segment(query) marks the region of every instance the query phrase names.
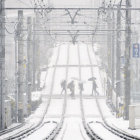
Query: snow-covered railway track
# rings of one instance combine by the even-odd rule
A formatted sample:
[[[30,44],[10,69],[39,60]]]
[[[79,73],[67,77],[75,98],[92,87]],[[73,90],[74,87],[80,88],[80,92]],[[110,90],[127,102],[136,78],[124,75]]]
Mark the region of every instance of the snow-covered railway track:
[[[56,137],[58,137],[56,136],[60,133],[59,132],[63,126],[64,121],[64,117],[66,108],[67,100],[67,94],[65,93],[64,101],[63,104],[63,108],[61,118],[60,116],[60,121],[56,126],[50,133],[50,134],[43,139],[44,140],[52,140]]]
[[[63,108],[62,113],[60,120],[60,121],[56,127],[54,129],[48,136],[43,139],[45,140],[51,140],[55,139],[61,130],[63,126],[65,114],[66,113],[67,101],[67,88],[64,94]],[[67,48],[67,62],[66,62],[68,66],[69,62],[69,45]],[[68,67],[66,67],[66,72],[65,77],[67,78],[65,78],[67,82],[68,78]],[[66,132],[66,129],[65,130]]]
[[[97,134],[93,132],[89,125],[88,125],[86,121],[84,108],[83,103],[83,99],[82,90],[80,90],[80,107],[81,111],[82,121],[84,128],[89,137],[93,140],[100,139],[98,140],[102,140],[102,138],[97,135]],[[81,65],[80,53],[79,46],[78,47],[78,54],[79,66]],[[82,81],[81,76],[81,67],[79,67],[79,75],[79,80]]]
[[[105,134],[100,134],[102,138],[103,139],[105,138],[102,136],[107,135],[107,138],[112,137],[112,134],[115,135],[115,136],[114,136],[116,140],[118,139],[133,140],[140,140],[140,139],[132,135],[126,133],[113,127],[108,124],[103,114],[103,112],[100,105],[96,94],[95,96],[96,104],[99,111],[100,115],[102,119],[102,122],[97,122],[95,123],[99,123],[103,126],[100,126],[100,129],[98,129],[103,131],[103,129],[107,129],[104,131],[109,134],[108,135],[104,133]],[[91,128],[89,122],[88,125],[89,128],[92,132],[97,134],[95,129],[97,128],[97,125],[96,125],[94,130]],[[91,65],[93,65],[91,59],[89,51],[89,50],[88,46],[87,49],[89,60]],[[93,68],[92,66],[91,68],[92,78],[93,76],[93,72],[94,74]],[[117,137],[115,137],[116,135]]]
[[[49,96],[46,106],[45,111],[44,109],[43,115],[42,115],[40,120],[38,121],[40,122],[30,124],[28,128],[28,125],[27,127],[20,130],[14,133],[15,132],[11,133],[10,133],[11,131],[1,138],[0,136],[0,140],[2,139],[3,140],[12,140],[12,139],[16,140],[23,139],[27,137],[33,133],[38,130],[42,127],[47,123],[49,124],[49,122],[44,122],[44,119],[46,115],[51,102],[51,98],[53,93],[52,91],[53,89],[53,85],[55,77],[56,68],[54,68],[52,80],[50,93]],[[55,65],[57,65],[59,56],[60,54],[60,48],[59,46],[57,56],[56,58]],[[15,129],[17,130],[20,128]]]
[[[0,132],[0,136],[7,134],[12,131],[16,130],[24,126],[26,124],[24,123],[17,125],[11,128],[5,129],[1,131]]]

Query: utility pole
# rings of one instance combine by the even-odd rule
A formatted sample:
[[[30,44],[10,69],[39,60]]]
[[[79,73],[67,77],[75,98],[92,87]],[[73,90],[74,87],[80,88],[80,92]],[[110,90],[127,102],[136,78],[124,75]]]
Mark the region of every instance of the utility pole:
[[[126,27],[125,40],[125,108],[124,113],[124,117],[127,121],[129,118],[129,112],[130,96],[130,92],[131,94],[130,89],[131,91],[130,84],[130,56],[131,40],[131,10],[128,9],[131,7],[131,0],[126,0],[126,25],[125,29]]]
[[[108,11],[107,24],[108,31],[107,34],[107,57],[108,61],[107,76],[107,87],[108,89],[107,94],[108,98],[112,98],[112,94],[111,81],[111,32],[109,30],[112,25],[111,22],[111,10],[109,7]]]
[[[120,42],[121,36],[121,31],[120,33],[121,25],[121,13],[120,8],[121,8],[119,4],[117,7],[118,8],[117,13],[117,35],[116,50],[116,108],[118,104],[118,100],[117,100],[119,95],[120,95],[121,90],[119,89],[121,88],[120,84],[121,80],[120,82],[121,79],[120,74],[120,63],[121,51],[121,47],[120,49],[121,45],[121,40]]]
[[[111,75],[112,73],[111,77],[112,85],[112,89],[114,89],[114,69],[115,63],[114,59],[115,51],[115,30],[114,32],[115,28],[115,18],[114,11],[112,11],[112,31],[113,29],[112,34],[112,38],[111,51],[111,60],[112,58],[111,67]]]
[[[35,33],[36,27],[36,21],[34,17],[33,22],[33,83],[32,84],[34,85],[32,85],[34,92],[36,88],[36,37]]]
[[[4,11],[5,4],[5,0],[0,0],[0,128],[2,131],[5,127],[5,108],[4,104],[5,98],[5,9]]]
[[[17,67],[18,69],[17,62],[17,57],[18,59],[17,55],[18,57],[17,50],[17,32],[16,30],[15,36],[14,40],[15,38],[15,99],[16,103],[15,108],[15,120],[18,124],[18,74]]]
[[[37,77],[37,89],[40,89],[40,40],[39,35],[34,36],[36,37],[36,63]],[[39,29],[39,15],[40,14],[36,13],[36,28]]]
[[[33,33],[34,31],[33,38],[33,90],[39,89],[40,87],[40,53],[39,40],[40,40],[38,35],[37,35],[35,30],[39,29],[39,15],[40,14],[36,13],[36,16],[33,20]]]
[[[18,13],[18,25],[17,29],[18,35],[18,120],[19,122],[23,122],[23,101],[24,85],[24,64],[23,49],[23,44],[24,46],[23,41],[23,11],[19,10]]]
[[[27,45],[27,58],[28,62],[27,69],[27,89],[28,103],[28,114],[32,113],[31,112],[31,99],[32,85],[33,68],[33,55],[32,40],[32,24],[31,17],[28,17],[27,20],[27,28],[28,32]]]

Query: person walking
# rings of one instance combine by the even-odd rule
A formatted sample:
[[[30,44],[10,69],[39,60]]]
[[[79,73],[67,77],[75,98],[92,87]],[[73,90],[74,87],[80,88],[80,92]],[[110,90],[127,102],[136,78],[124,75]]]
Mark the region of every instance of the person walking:
[[[62,89],[61,94],[63,94],[63,92],[66,92],[67,83],[66,80],[63,80],[61,83],[61,87]]]
[[[75,92],[75,88],[74,81],[72,81],[68,84],[67,89],[68,87],[71,92],[71,96],[74,97]]]
[[[98,91],[97,93],[97,88],[98,88],[95,80],[93,80],[92,83],[92,96],[94,91],[94,95],[99,95]]]
[[[81,93],[84,89],[82,81],[81,83],[80,81],[79,86],[80,91]]]

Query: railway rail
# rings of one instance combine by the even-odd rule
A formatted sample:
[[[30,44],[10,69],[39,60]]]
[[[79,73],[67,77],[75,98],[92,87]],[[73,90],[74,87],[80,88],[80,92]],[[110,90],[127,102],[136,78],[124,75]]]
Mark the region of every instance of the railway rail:
[[[7,137],[2,139],[3,140],[10,140],[14,139],[14,140],[18,139],[22,139],[30,135],[42,127],[45,123],[46,122],[43,122],[46,115],[51,102],[51,98],[53,93],[52,91],[53,89],[53,85],[55,77],[56,68],[54,68],[52,81],[50,94],[49,95],[48,104],[47,102],[46,108],[40,120],[37,124],[33,123],[30,127],[27,128],[17,132],[16,134],[8,136]],[[4,133],[7,134],[8,132],[13,131],[18,129],[21,127],[17,128],[19,127],[15,128],[11,128],[10,131],[8,129],[7,133],[5,132],[1,133],[1,137]],[[60,48],[59,46],[56,60],[55,65],[57,65],[58,60],[60,53]]]
[[[27,124],[24,122],[22,123],[17,125],[13,127],[5,129],[1,131],[0,132],[0,136],[2,136],[11,132],[19,129],[25,126]],[[44,81],[46,81],[47,75],[47,71],[45,75]],[[46,87],[44,85],[41,87]],[[45,82],[44,83],[45,85]]]
[[[61,118],[61,120],[59,124],[54,130],[55,131],[52,131],[51,135],[44,139],[45,140],[50,140],[57,139],[57,135],[59,134],[60,130],[62,131],[61,129],[63,126],[64,121],[65,117],[66,108],[67,104],[67,91],[64,97],[64,101],[63,112]],[[65,129],[64,127],[62,134],[60,135],[61,139],[62,140],[64,139],[65,134],[67,130],[67,123],[65,127]],[[67,82],[68,72],[69,67],[66,67],[66,80]],[[69,65],[69,48],[68,46],[68,50],[67,53],[68,51],[67,65]],[[85,140],[84,135],[83,137],[82,131],[80,131],[82,138]]]
[[[67,88],[64,95],[63,109],[60,121],[60,123],[58,123],[58,124],[54,129],[54,130],[49,134],[50,135],[45,138],[43,139],[46,140],[52,140],[56,138],[63,126],[65,116],[67,104]],[[67,59],[67,66],[69,63],[69,47],[68,45],[67,54],[68,52]],[[68,78],[68,67],[66,67],[66,82]]]
[[[95,96],[96,104],[98,108],[99,112],[103,122],[99,122],[97,123],[101,123],[103,127],[113,134],[119,137],[121,138],[119,139],[130,140],[140,140],[140,138],[137,137],[126,133],[109,125],[106,120],[103,114],[103,112],[100,105],[96,94]],[[90,58],[89,49],[87,46],[87,50],[90,63],[92,66],[91,56]],[[92,77],[93,75],[93,67],[91,67]],[[92,131],[93,131],[91,128],[89,129]],[[88,125],[90,128],[89,122]],[[94,54],[94,51],[93,52]],[[97,60],[96,61],[97,63]]]
[[[56,70],[57,67],[54,67],[53,75],[52,80],[50,92],[47,105],[46,104],[46,108],[39,122],[36,125],[35,123],[31,125],[27,128],[18,132],[15,134],[7,137],[2,140],[22,139],[25,138],[33,133],[39,129],[44,125],[47,123],[48,124],[51,122],[47,121],[49,122],[44,122],[45,115],[46,117],[47,115],[48,109],[50,105],[52,99],[54,84],[53,84],[54,82]],[[95,122],[99,124],[103,127],[101,128],[104,129],[108,131],[108,134],[113,135],[121,139],[128,140],[140,140],[140,138],[137,137],[124,132],[114,127],[109,125],[104,116],[102,109],[98,100],[99,100],[97,95],[95,95],[94,101],[95,99],[96,103],[99,113],[101,117],[101,121],[99,121]],[[91,140],[102,140],[104,139],[102,135],[97,134],[90,125],[93,122],[89,122],[87,123],[84,107],[83,100],[83,95],[82,90],[79,91],[80,101],[80,106],[82,121],[83,126],[85,131]],[[52,140],[56,139],[63,126],[66,112],[67,104],[67,89],[64,95],[63,107],[62,112],[59,123],[55,122],[53,122],[57,124],[56,125],[54,128],[43,140]],[[0,132],[0,136],[1,136],[8,133],[12,131],[14,131],[24,126],[26,124],[22,124],[17,126]],[[80,60],[80,56],[79,45],[78,48],[78,52],[79,70],[79,82],[82,81],[81,75],[81,71],[82,67],[80,67],[81,62]],[[91,59],[88,46],[87,47],[87,51],[90,64],[93,65]],[[59,47],[57,56],[55,64],[56,66],[57,64],[60,53],[60,48],[62,47]],[[69,46],[67,52],[68,53],[67,58],[67,66],[69,63]],[[68,71],[69,67],[66,67],[66,80],[67,82],[68,75]],[[92,77],[94,73],[93,67],[89,67],[91,70]],[[82,135],[82,131],[80,131],[83,139],[85,139],[83,135]],[[64,136],[64,134],[67,129],[65,129],[63,134]]]
[[[5,130],[0,131],[0,136],[1,136],[10,132],[18,129],[24,126],[26,124],[24,123],[17,125],[11,128],[3,129]]]
[[[80,104],[81,110],[82,122],[85,130],[88,135],[92,140],[96,140],[97,139],[102,140],[102,138],[97,135],[97,134],[93,132],[89,125],[88,125],[86,121],[84,109],[83,104],[83,97],[81,89],[80,92]],[[80,66],[81,63],[80,58],[80,54],[79,45],[78,47],[78,54],[79,66]],[[81,76],[81,67],[79,67],[79,78],[81,82],[82,81]]]

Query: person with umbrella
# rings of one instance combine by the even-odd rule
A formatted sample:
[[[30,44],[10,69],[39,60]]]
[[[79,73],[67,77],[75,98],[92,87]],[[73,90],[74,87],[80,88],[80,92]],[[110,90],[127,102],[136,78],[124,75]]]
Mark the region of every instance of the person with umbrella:
[[[79,87],[81,93],[84,89],[83,84],[82,82],[81,82],[79,82]]]
[[[97,79],[94,77],[92,77],[87,80],[92,81],[92,96],[94,91],[94,95],[99,95],[99,93],[97,91],[98,86],[97,85],[95,80]]]
[[[75,92],[75,87],[73,79],[68,85],[67,88],[69,88],[71,92],[71,96],[74,96]]]
[[[67,83],[66,80],[63,80],[61,83],[61,85],[62,89],[61,94],[64,92],[66,92]]]

